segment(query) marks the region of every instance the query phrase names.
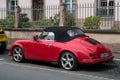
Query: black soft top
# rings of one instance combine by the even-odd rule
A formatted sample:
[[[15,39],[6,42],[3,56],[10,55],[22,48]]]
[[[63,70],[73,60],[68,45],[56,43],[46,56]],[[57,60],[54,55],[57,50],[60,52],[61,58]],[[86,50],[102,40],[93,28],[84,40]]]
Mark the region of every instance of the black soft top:
[[[55,35],[55,40],[58,41],[63,42],[68,41],[75,38],[76,37],[70,37],[67,33],[68,30],[71,30],[80,29],[76,27],[49,27],[43,30],[46,32],[53,32]],[[83,36],[83,35],[82,34],[82,36]]]
[[[44,31],[49,32],[55,32],[59,31],[63,32],[69,30],[76,29],[80,29],[76,27],[46,27],[48,28],[44,29]]]

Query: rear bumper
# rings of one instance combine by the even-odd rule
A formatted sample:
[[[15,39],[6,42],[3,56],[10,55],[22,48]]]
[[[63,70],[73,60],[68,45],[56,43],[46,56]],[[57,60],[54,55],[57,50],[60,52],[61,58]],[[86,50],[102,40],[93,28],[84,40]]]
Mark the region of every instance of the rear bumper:
[[[106,62],[111,60],[115,57],[113,56],[108,56],[110,57],[103,58],[91,59],[85,59],[79,60],[79,64],[95,64],[103,62]]]

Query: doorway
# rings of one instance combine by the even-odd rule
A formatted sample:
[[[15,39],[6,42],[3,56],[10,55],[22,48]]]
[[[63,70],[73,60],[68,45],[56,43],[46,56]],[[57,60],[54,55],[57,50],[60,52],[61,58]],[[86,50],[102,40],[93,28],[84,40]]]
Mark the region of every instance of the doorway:
[[[32,0],[32,9],[33,17],[33,21],[36,21],[41,19],[42,17],[43,19],[44,13],[44,9],[43,11],[44,4],[44,0]]]

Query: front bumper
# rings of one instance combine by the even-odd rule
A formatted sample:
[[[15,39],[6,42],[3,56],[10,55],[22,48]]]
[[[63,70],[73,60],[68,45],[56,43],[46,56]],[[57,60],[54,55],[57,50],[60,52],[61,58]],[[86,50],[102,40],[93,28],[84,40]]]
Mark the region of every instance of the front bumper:
[[[79,60],[79,64],[95,64],[103,62],[106,62],[111,60],[115,57],[113,56],[108,56],[110,57],[103,58],[91,59],[85,59]]]

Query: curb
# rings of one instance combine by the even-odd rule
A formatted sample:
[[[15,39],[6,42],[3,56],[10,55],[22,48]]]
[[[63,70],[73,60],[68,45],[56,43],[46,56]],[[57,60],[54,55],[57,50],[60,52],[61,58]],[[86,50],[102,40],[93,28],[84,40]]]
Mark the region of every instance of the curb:
[[[116,58],[112,60],[119,61],[120,61],[120,59]]]

